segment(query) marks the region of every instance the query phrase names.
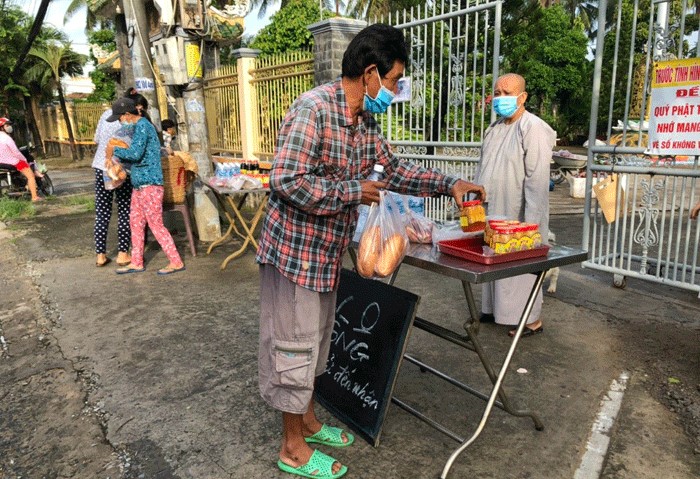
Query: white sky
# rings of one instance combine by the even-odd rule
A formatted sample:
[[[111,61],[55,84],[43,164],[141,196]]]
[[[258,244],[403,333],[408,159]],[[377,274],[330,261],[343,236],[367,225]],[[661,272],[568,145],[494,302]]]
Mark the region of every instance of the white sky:
[[[89,54],[89,46],[85,35],[86,9],[84,8],[78,11],[65,26],[63,20],[66,10],[71,0],[54,0],[50,2],[44,23],[49,24],[66,33],[72,43],[73,48],[76,52],[87,55]],[[245,29],[244,35],[248,36],[254,34],[270,22],[269,16],[279,10],[279,5],[268,8],[264,18],[258,20],[257,9],[253,10],[246,16],[244,21]],[[22,7],[30,16],[35,16],[41,2],[41,0],[11,0],[9,1]],[[92,69],[92,64],[87,64],[85,70],[86,75]]]

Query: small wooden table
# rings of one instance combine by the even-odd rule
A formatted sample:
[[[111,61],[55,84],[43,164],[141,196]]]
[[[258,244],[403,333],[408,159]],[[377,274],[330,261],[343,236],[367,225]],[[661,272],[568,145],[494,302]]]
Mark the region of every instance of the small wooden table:
[[[238,190],[206,184],[213,191],[218,202],[221,206],[224,214],[229,222],[229,227],[223,236],[212,243],[207,250],[208,255],[215,247],[230,239],[234,239],[232,233],[234,233],[243,240],[243,244],[235,251],[226,257],[221,265],[221,270],[224,270],[230,261],[244,254],[249,245],[254,249],[258,249],[258,244],[254,235],[257,226],[262,217],[266,207],[270,192],[269,188]],[[247,219],[240,210],[249,194],[255,193],[264,193],[264,198],[259,205],[250,219]]]

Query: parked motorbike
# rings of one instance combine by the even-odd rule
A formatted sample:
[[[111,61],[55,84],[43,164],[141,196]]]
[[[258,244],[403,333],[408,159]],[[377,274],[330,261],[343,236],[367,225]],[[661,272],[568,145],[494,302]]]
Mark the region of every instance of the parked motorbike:
[[[22,197],[28,194],[26,177],[21,173],[12,165],[0,163],[0,196]],[[32,153],[34,149],[32,145],[19,147],[19,149],[32,169],[36,177],[37,189],[46,196],[50,196],[54,194],[54,186],[45,166],[37,163]],[[37,172],[43,176],[41,177],[37,176]]]
[[[566,181],[566,176],[579,176],[586,168],[587,160],[586,156],[568,153],[565,155],[560,152],[554,153],[550,162],[550,179],[556,184],[560,184]]]

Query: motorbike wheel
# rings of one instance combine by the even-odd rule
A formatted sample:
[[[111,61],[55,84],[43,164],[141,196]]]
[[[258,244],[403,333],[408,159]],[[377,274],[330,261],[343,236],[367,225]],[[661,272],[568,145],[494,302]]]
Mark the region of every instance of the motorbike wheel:
[[[45,196],[50,196],[54,194],[54,186],[48,174],[49,173],[44,173],[42,178],[37,182],[40,190]]]
[[[3,175],[4,176],[0,176],[0,197],[3,197],[8,196],[11,190],[11,187],[7,180],[7,178]]]
[[[551,169],[550,172],[550,179],[554,181],[555,184],[560,184],[567,180],[566,179],[563,173],[558,169]]]

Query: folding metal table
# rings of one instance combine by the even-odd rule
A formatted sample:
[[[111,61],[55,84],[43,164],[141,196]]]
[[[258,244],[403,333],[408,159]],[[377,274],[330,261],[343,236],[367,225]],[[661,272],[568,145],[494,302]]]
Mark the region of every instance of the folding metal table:
[[[466,440],[396,397],[392,397],[392,402],[411,414],[452,438],[461,444],[451,455],[444,467],[440,478],[446,478],[454,461],[481,433],[490,415],[494,405],[515,416],[531,418],[537,430],[542,430],[544,426],[538,415],[530,410],[518,410],[514,408],[502,386],[503,380],[506,374],[538,292],[541,288],[545,274],[551,268],[582,262],[587,258],[587,252],[563,246],[553,246],[546,256],[488,265],[470,261],[441,253],[431,245],[412,244],[402,263],[458,280],[462,283],[470,317],[464,327],[466,334],[461,334],[430,321],[415,317],[414,326],[466,349],[476,352],[493,385],[491,393],[487,395],[455,379],[408,354],[404,354],[404,359],[419,366],[421,370],[429,372],[459,388],[488,402],[473,436]],[[480,312],[475,303],[471,285],[530,273],[536,275],[536,279],[528,297],[506,357],[498,372],[482,347],[478,337],[479,319]],[[401,264],[389,279],[389,283],[393,284],[400,270]],[[356,252],[353,246],[350,250],[351,259],[356,263]]]
[[[228,262],[244,254],[249,244],[253,249],[257,249],[258,244],[254,236],[254,232],[265,210],[270,192],[269,188],[239,190],[207,184],[207,185],[213,192],[224,214],[229,222],[229,227],[222,237],[216,240],[208,247],[207,255],[217,246],[230,239],[233,239],[232,233],[234,233],[244,241],[241,247],[226,257],[220,266],[222,270],[226,268]],[[264,193],[264,197],[256,209],[251,219],[246,219],[241,210],[242,206],[249,194]],[[239,225],[243,231],[242,233],[239,229]]]

